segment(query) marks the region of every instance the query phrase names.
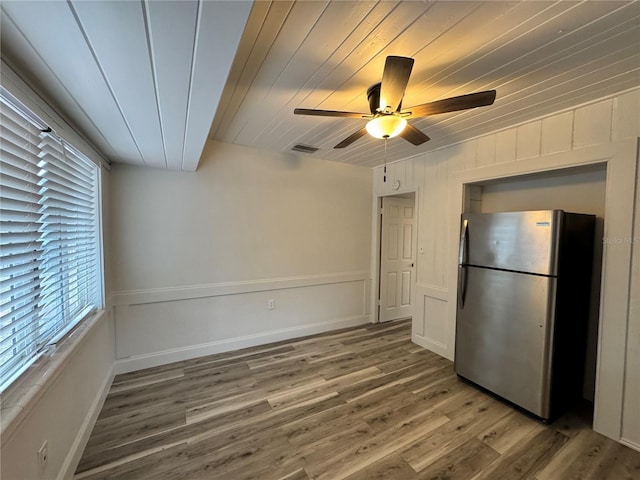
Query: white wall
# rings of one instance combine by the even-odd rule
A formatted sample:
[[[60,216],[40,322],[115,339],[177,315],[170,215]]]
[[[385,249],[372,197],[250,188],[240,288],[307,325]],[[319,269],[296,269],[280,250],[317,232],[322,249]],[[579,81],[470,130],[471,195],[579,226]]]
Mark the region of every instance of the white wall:
[[[635,238],[633,226],[634,197],[637,186],[637,142],[640,135],[640,88],[612,98],[607,98],[426,154],[387,166],[387,182],[383,183],[381,168],[374,170],[374,196],[393,193],[391,186],[398,179],[402,189],[417,190],[419,201],[418,247],[426,253],[418,255],[416,296],[413,329],[413,341],[453,360],[455,335],[456,257],[459,215],[463,208],[463,188],[465,184],[584,165],[607,163],[605,235],[611,238],[622,238],[626,243],[605,245],[603,276],[603,300],[601,310],[598,369],[594,428],[609,436],[640,448],[640,392],[638,334],[640,327],[639,288],[636,281],[629,295],[630,267],[638,272],[640,260],[637,235],[640,224],[636,223]]]
[[[362,323],[369,321],[368,303],[371,218],[371,170],[282,153],[269,153],[244,147],[209,141],[196,174],[114,166],[112,173],[112,227],[113,283],[115,292],[118,371],[127,371],[191,357]],[[275,299],[276,309],[267,310],[267,300]]]
[[[113,379],[114,351],[114,335],[113,320],[109,313],[101,313],[85,331],[75,333],[82,337],[68,354],[49,363],[37,378],[30,378],[37,383],[32,388],[34,397],[20,400],[26,402],[18,417],[2,434],[2,449],[1,476],[3,480],[17,480],[36,479],[41,480],[70,478],[75,470]],[[48,461],[45,469],[39,468],[37,452],[46,440],[48,444]],[[9,408],[9,404],[2,407]]]
[[[556,174],[527,176],[515,179],[489,183],[482,186],[480,212],[518,211],[527,210],[562,209],[568,212],[593,214],[602,219],[604,218],[606,183],[606,166],[599,166],[595,168],[578,169],[574,172],[569,171],[560,176]]]

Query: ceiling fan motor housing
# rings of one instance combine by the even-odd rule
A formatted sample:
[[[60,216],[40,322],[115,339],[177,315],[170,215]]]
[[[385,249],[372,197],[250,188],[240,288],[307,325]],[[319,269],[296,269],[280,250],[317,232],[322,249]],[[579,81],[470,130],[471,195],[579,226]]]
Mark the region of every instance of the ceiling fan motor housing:
[[[371,85],[367,90],[367,96],[369,104],[370,112],[374,115],[380,111],[380,102],[381,82]],[[398,113],[402,107],[402,102],[400,102],[397,109]]]
[[[380,96],[381,82],[371,85],[367,90],[367,96],[369,104],[371,114],[375,114],[378,112],[380,103]]]

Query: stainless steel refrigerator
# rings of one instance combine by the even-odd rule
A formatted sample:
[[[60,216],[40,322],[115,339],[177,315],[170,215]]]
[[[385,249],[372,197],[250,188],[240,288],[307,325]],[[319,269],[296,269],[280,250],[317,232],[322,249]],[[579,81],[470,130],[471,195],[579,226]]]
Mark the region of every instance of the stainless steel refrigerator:
[[[595,216],[569,213],[559,210],[510,212],[480,214],[463,214],[460,235],[455,355],[455,369],[457,374],[546,420],[556,416],[572,402],[580,398],[582,391],[586,337],[590,298]]]

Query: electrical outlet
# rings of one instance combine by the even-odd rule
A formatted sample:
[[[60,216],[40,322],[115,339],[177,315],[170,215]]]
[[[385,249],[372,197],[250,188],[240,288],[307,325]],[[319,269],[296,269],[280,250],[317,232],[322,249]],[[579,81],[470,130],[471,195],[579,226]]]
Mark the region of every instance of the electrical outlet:
[[[40,468],[43,469],[46,467],[48,460],[48,442],[45,440],[40,448],[37,453],[38,459],[38,463]]]
[[[268,309],[271,310],[275,309],[275,300],[273,299],[269,299],[268,302]]]

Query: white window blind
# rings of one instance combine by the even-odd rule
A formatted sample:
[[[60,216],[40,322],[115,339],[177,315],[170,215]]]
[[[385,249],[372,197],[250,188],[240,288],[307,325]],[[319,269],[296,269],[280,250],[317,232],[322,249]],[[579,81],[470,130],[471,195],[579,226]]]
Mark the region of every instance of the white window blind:
[[[4,389],[49,345],[63,335],[100,304],[101,278],[99,255],[98,167],[67,143],[49,132],[42,132],[41,127],[25,109],[2,92],[0,114],[0,371],[0,392]]]

